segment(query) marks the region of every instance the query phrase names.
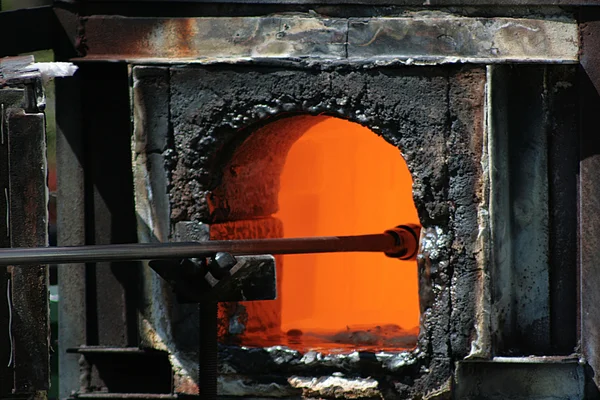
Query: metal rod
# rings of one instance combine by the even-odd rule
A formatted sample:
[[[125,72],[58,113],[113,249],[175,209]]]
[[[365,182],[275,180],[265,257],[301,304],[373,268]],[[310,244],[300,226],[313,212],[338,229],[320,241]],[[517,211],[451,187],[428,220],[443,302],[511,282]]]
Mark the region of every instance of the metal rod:
[[[74,263],[114,261],[149,260],[204,257],[213,255],[219,252],[226,252],[235,255],[286,254],[349,252],[394,252],[398,247],[398,238],[388,233],[353,236],[343,236],[296,238],[255,239],[251,240],[230,240],[182,243],[147,243],[57,247],[31,248],[14,248],[0,249],[0,265],[66,264]]]

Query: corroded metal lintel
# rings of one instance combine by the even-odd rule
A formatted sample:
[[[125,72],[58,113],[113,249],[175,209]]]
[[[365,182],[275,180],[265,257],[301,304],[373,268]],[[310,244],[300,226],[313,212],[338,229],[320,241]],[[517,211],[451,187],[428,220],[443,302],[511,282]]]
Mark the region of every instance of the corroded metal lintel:
[[[576,22],[570,19],[488,18],[461,17],[447,14],[424,16],[378,18],[328,18],[306,14],[262,17],[149,18],[110,16],[91,16],[82,21],[77,42],[85,44],[77,61],[125,61],[133,63],[196,63],[201,64],[298,62],[308,64],[342,64],[350,62],[355,65],[408,64],[534,62],[549,63],[578,63],[578,28]]]

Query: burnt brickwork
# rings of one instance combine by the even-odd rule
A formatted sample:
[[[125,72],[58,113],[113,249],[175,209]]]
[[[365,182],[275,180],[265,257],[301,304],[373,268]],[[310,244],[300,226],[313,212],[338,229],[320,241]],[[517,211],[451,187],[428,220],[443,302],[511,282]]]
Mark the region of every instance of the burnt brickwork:
[[[481,67],[411,67],[355,70],[345,69],[322,70],[233,67],[210,68],[171,68],[169,77],[171,134],[164,155],[167,168],[172,223],[188,220],[209,223],[268,216],[273,211],[271,202],[261,199],[255,204],[243,202],[255,215],[241,212],[241,206],[227,198],[223,177],[232,173],[224,168],[230,164],[232,154],[250,140],[253,130],[280,117],[302,114],[327,114],[357,122],[369,128],[400,149],[413,176],[415,204],[426,232],[419,263],[420,267],[423,317],[418,349],[410,354],[397,354],[382,362],[371,356],[338,355],[325,360],[307,362],[301,353],[285,352],[287,361],[282,364],[279,352],[258,349],[254,351],[232,348],[222,348],[221,360],[230,368],[246,376],[272,374],[287,376],[309,371],[311,375],[332,373],[341,370],[353,375],[378,377],[381,391],[403,396],[435,391],[449,383],[454,361],[467,356],[474,336],[476,284],[483,277],[477,263],[478,207],[481,201],[485,69]],[[253,164],[255,174],[244,181],[244,190],[256,193],[262,185],[260,169],[280,165],[295,139],[264,138],[265,149],[271,152],[272,161]],[[276,199],[276,186],[271,193],[264,191],[264,197]]]

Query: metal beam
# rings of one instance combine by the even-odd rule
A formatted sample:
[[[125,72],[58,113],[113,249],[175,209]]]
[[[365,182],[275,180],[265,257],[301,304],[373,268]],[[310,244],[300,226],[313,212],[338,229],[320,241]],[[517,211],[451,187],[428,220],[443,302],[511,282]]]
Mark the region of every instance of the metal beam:
[[[478,63],[536,62],[541,63],[578,63],[578,32],[576,23],[573,19],[496,18],[462,17],[451,14],[440,14],[435,16],[411,15],[405,17],[367,18],[328,18],[307,13],[293,16],[287,15],[256,17],[146,18],[98,15],[87,16],[82,22],[72,43],[84,43],[83,56],[75,59],[81,61],[124,61],[132,63],[193,63],[204,64],[227,63],[343,63],[380,65],[385,64],[435,64],[465,62]]]

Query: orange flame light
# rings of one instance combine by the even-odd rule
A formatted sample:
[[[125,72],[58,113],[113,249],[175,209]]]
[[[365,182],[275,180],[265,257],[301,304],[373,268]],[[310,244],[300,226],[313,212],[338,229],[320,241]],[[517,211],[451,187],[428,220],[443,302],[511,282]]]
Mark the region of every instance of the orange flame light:
[[[361,125],[337,118],[320,116],[314,117],[315,121],[294,144],[289,152],[282,172],[279,196],[279,211],[273,216],[283,222],[284,237],[343,235],[379,233],[400,224],[420,224],[412,196],[412,179],[406,164],[398,149]],[[280,295],[279,303],[281,343],[300,349],[345,350],[361,348],[387,350],[412,348],[416,343],[419,321],[417,262],[392,259],[378,253],[339,253],[328,254],[291,255],[282,257],[283,268],[278,268]],[[249,337],[241,344],[252,345],[268,345]],[[253,319],[249,307],[248,318]]]

